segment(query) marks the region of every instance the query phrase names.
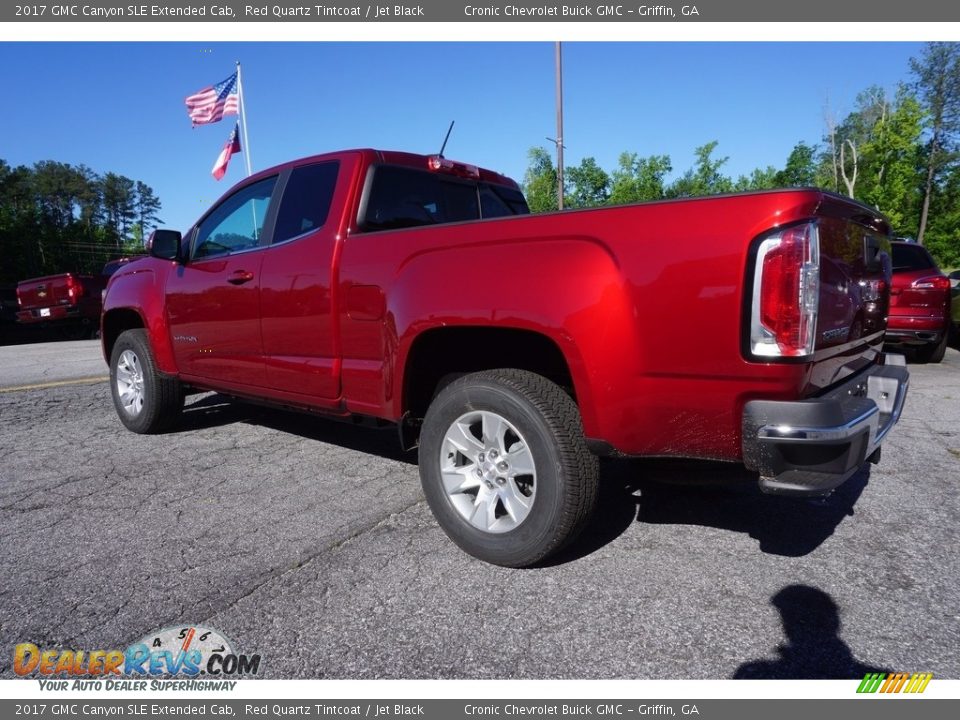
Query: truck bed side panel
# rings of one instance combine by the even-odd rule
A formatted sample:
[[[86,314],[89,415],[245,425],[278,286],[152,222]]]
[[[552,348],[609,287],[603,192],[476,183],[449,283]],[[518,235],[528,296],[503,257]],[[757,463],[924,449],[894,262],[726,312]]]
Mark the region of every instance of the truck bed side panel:
[[[405,354],[419,332],[453,323],[534,329],[550,337],[566,355],[583,413],[585,432],[625,453],[733,459],[740,457],[742,405],[752,398],[795,399],[809,395],[843,375],[847,359],[837,364],[835,349],[819,350],[815,363],[752,362],[743,355],[741,328],[751,241],[768,230],[815,217],[823,196],[816,191],[793,191],[668,202],[351,236],[345,241],[340,287],[363,285],[383,289],[388,304],[383,323],[354,322],[343,314],[344,396],[350,408],[393,419],[400,417]],[[861,341],[846,350],[860,363],[873,358],[880,346]]]

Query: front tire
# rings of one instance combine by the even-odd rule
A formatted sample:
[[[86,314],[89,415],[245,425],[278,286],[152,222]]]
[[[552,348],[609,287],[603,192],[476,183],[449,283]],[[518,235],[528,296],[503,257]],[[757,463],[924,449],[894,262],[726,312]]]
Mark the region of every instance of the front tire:
[[[441,527],[458,546],[480,560],[507,567],[526,567],[542,561],[564,547],[580,533],[596,507],[598,462],[586,447],[579,411],[574,401],[556,384],[532,372],[504,369],[464,375],[444,388],[429,407],[420,435],[420,474],[425,496]]]
[[[158,433],[170,428],[179,420],[183,407],[184,397],[179,380],[162,375],[158,372],[145,330],[136,329],[123,332],[118,338],[111,353],[110,372],[110,383],[115,408],[122,423],[131,431],[142,434]]]

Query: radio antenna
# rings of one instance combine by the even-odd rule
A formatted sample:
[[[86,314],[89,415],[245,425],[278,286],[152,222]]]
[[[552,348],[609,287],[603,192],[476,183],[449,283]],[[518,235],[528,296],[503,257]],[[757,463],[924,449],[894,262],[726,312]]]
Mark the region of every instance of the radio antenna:
[[[452,120],[449,127],[442,145],[439,154],[439,158],[444,158],[444,151],[448,141],[455,122]]]

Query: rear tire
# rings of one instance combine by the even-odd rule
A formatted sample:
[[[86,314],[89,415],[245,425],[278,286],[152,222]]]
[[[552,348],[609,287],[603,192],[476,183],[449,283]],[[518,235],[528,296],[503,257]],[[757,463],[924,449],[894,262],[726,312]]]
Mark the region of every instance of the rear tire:
[[[579,411],[574,401],[557,385],[541,376],[522,370],[503,369],[469,374],[455,380],[438,393],[427,412],[420,435],[420,476],[426,498],[437,520],[449,537],[466,552],[486,562],[509,567],[525,567],[539,563],[571,542],[584,528],[596,505],[598,462],[586,447]]]
[[[178,379],[162,375],[158,373],[145,329],[126,330],[118,338],[111,353],[110,372],[110,384],[115,408],[122,423],[131,431],[142,434],[158,433],[171,428],[180,418],[185,397]]]
[[[916,349],[915,354],[918,361],[922,363],[939,363],[943,360],[948,343],[948,338],[949,332],[945,330],[941,339],[938,343],[922,346]]]

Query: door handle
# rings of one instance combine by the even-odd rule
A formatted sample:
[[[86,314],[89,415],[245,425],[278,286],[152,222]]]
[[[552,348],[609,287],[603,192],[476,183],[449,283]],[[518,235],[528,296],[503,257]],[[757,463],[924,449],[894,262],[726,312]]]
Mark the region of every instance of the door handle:
[[[228,278],[228,282],[235,285],[240,285],[253,280],[254,274],[251,272],[243,270],[237,270]]]

